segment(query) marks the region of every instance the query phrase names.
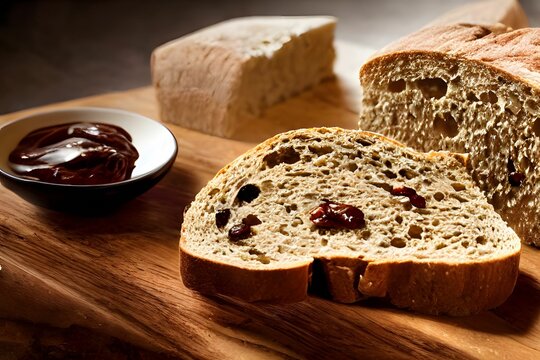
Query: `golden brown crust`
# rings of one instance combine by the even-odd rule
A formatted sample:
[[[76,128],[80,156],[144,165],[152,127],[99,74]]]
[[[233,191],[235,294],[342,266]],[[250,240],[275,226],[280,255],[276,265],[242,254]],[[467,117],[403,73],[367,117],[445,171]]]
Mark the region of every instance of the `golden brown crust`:
[[[180,271],[184,285],[189,288],[205,294],[221,294],[242,299],[249,302],[289,303],[301,301],[306,298],[310,272],[310,262],[300,262],[283,268],[273,269],[245,269],[230,264],[222,263],[200,257],[191,253],[182,246],[183,237],[180,241]]]
[[[526,15],[518,0],[489,0],[487,1],[475,2],[463,5],[446,13],[426,26],[455,24],[460,23],[468,23],[482,25],[486,25],[500,23],[510,27],[514,29],[523,28],[528,26],[528,20]]]
[[[512,292],[518,276],[520,251],[504,258],[481,262],[464,263],[411,261],[387,262],[369,262],[360,258],[334,257],[326,257],[318,258],[324,276],[326,289],[334,301],[345,303],[353,303],[367,297],[379,297],[386,298],[395,306],[429,314],[445,314],[460,316],[472,314],[496,307],[503,303]],[[301,301],[307,296],[308,283],[312,275],[312,268],[310,262],[300,263],[293,267],[266,270],[262,269],[246,269],[202,258],[190,253],[180,245],[180,263],[182,279],[186,287],[207,294],[221,294],[242,299],[249,302],[287,303]]]
[[[520,253],[517,252],[504,258],[483,262],[461,263],[403,262],[383,263],[370,263],[359,283],[359,290],[366,296],[386,296],[392,304],[402,308],[408,308],[422,313],[439,314],[447,314],[457,316],[467,315],[496,307],[503,303],[511,293],[517,279]]]
[[[536,88],[540,88],[540,28],[526,28],[513,31],[503,27],[489,27],[477,25],[458,24],[450,25],[436,26],[424,29],[405,37],[389,45],[376,54],[361,68],[361,79],[365,78],[369,69],[381,62],[393,61],[395,59],[407,54],[421,54],[433,57],[446,57],[471,61],[483,66],[489,67],[504,73],[509,77],[517,81],[522,81]]]

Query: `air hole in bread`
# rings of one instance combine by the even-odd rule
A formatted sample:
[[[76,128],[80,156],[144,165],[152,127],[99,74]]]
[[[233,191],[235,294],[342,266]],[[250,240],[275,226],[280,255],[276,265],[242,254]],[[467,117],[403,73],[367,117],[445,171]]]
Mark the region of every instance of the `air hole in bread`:
[[[412,170],[410,169],[400,169],[398,172],[400,176],[404,177],[410,180],[411,179],[415,178],[418,174]]]
[[[264,163],[270,168],[272,168],[282,163],[293,164],[300,161],[300,156],[298,152],[294,148],[290,147],[286,147],[270,153],[263,158]]]
[[[519,165],[521,169],[526,169],[530,167],[531,165],[531,161],[528,157],[524,156],[519,160]]]
[[[427,78],[425,79],[420,79],[415,81],[416,86],[420,89],[424,97],[428,99],[433,98],[439,99],[446,95],[447,91],[447,82],[440,78]]]
[[[398,237],[394,237],[390,242],[391,246],[398,248],[404,248],[406,245],[406,243],[404,239]]]
[[[458,73],[459,69],[459,65],[455,64],[457,65],[453,65],[448,71],[451,76],[455,76]]]
[[[440,250],[446,247],[448,245],[444,243],[440,243],[438,244],[437,244],[435,249],[438,250]]]
[[[260,255],[264,254],[255,248],[252,248],[248,250],[248,253],[251,255]]]
[[[303,220],[301,218],[297,217],[295,217],[292,222],[291,224],[293,227],[297,227],[303,224]]]
[[[475,32],[474,36],[476,40],[480,39],[492,33],[492,31],[487,28],[483,27],[479,27],[479,28],[475,30]]]
[[[404,221],[403,220],[402,216],[398,215],[395,217],[396,222],[399,224],[400,224]]]
[[[433,219],[432,221],[432,225],[434,226],[438,226],[440,224],[440,220],[438,219]]]
[[[261,252],[256,249],[252,248],[247,252],[251,255],[256,255],[256,260],[263,264],[269,264],[271,261],[269,257],[267,257],[265,253]]]
[[[441,201],[443,200],[445,196],[444,193],[440,192],[436,192],[433,196],[433,198],[437,201]]]
[[[396,81],[390,81],[388,85],[388,91],[395,93],[398,93],[404,91],[406,87],[406,83],[405,80],[401,79],[400,79]]]
[[[532,128],[535,135],[540,137],[540,118],[536,118],[534,122]]]
[[[471,101],[472,102],[478,102],[481,100],[472,92],[468,92],[467,96],[467,100]]]
[[[451,185],[455,191],[462,191],[466,189],[465,185],[464,184],[455,182],[456,183],[452,183]]]
[[[455,137],[458,133],[458,125],[456,121],[453,116],[449,113],[444,113],[444,115],[438,114],[435,117],[433,121],[433,127],[436,132],[445,136],[451,138]]]
[[[285,176],[294,177],[308,177],[312,175],[312,173],[307,171],[300,171],[294,172],[289,170],[291,169],[287,169],[287,171],[285,174]],[[292,184],[293,186],[296,184]]]
[[[461,242],[461,246],[465,247],[463,248],[468,248],[469,246],[469,242],[467,241],[463,241]]]
[[[393,188],[390,184],[386,183],[375,182],[371,182],[370,185],[380,188],[388,192],[391,192]]]
[[[485,103],[489,103],[494,104],[498,102],[498,98],[496,94],[492,91],[488,91],[481,94],[480,95],[480,100]]]
[[[347,164],[347,167],[349,171],[354,172],[358,169],[358,167],[356,163],[352,162],[351,162]]]
[[[369,140],[362,138],[358,139],[356,139],[356,142],[361,145],[366,147],[369,146],[373,145],[373,142]]]
[[[469,201],[469,200],[459,195],[455,194],[453,194],[449,195],[453,198],[454,198],[460,202],[461,203],[465,203]]]
[[[423,228],[417,225],[413,225],[415,224],[409,226],[408,235],[412,238],[422,239],[421,238],[422,236]]]
[[[368,239],[371,235],[371,231],[369,230],[364,230],[361,234],[361,235],[364,240]]]
[[[385,170],[384,172],[383,170],[384,175],[389,178],[392,179],[398,178],[397,177],[397,175],[393,172],[389,170]]]
[[[311,152],[319,156],[327,154],[332,152],[333,151],[332,147],[328,146],[310,145],[309,144],[308,148]]]
[[[295,211],[297,210],[297,206],[296,204],[293,204],[289,205],[285,205],[285,209],[287,213],[292,213],[290,212]]]
[[[478,236],[477,235],[476,239],[475,239],[478,244],[485,245],[487,241],[487,239],[482,235]]]

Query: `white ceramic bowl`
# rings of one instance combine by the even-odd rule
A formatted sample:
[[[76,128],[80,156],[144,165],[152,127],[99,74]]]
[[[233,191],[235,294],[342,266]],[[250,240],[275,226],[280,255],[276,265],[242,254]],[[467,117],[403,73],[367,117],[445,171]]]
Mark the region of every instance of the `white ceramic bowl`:
[[[159,122],[137,114],[117,109],[83,107],[51,111],[32,115],[12,121],[0,127],[0,182],[6,187],[25,199],[40,206],[62,210],[82,212],[110,208],[141,194],[157,183],[172,167],[178,151],[177,143],[172,133]],[[8,159],[11,151],[15,148],[22,138],[32,131],[40,128],[73,122],[88,122],[112,124],[123,128],[131,135],[133,144],[139,153],[131,178],[120,182],[96,185],[73,185],[48,183],[36,180],[28,179],[18,175],[10,168]]]

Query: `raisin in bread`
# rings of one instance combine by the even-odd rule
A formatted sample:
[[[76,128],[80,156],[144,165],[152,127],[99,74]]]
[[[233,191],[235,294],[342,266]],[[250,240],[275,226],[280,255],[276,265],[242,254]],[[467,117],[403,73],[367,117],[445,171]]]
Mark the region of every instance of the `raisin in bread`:
[[[470,166],[474,178],[495,208],[514,229],[524,242],[540,245],[540,169],[538,161],[540,157],[540,30],[531,28],[509,31],[503,27],[488,28],[470,25],[455,25],[427,28],[407,37],[388,47],[370,60],[361,69],[361,82],[364,90],[363,103],[359,125],[360,129],[380,132],[419,150],[444,150],[470,153]]]
[[[328,16],[308,17],[251,17],[228,20],[160,46],[153,52],[151,61],[153,82],[156,92],[162,120],[218,136],[231,137],[248,121],[254,121],[268,107],[294,95],[326,78],[332,77],[335,54],[333,43],[336,19]]]
[[[317,128],[296,130],[275,136],[238,158],[219,172],[200,192],[185,213],[180,243],[181,275],[186,286],[204,293],[220,293],[250,301],[289,302],[304,300],[311,277],[318,287],[325,285],[334,300],[349,303],[365,297],[386,297],[397,306],[427,313],[461,315],[474,313],[500,305],[511,293],[517,277],[520,249],[519,239],[487,202],[466,171],[464,156],[450,153],[420,153],[382,136],[366,132],[333,128]]]

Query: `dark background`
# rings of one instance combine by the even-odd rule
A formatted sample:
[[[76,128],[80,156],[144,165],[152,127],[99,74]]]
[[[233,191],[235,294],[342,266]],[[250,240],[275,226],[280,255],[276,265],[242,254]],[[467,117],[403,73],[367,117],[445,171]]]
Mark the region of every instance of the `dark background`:
[[[240,0],[158,1],[114,0],[110,1],[68,0],[44,1],[0,0],[0,114],[35,106],[94,94],[143,86],[150,83],[149,58],[152,49],[165,42],[205,26],[233,17],[253,15],[306,15],[329,14],[339,17],[337,38],[375,48],[379,48],[394,39],[417,29],[445,11],[472,0],[374,0],[370,1],[336,0],[288,0],[254,1]],[[540,0],[521,0],[533,26],[540,24]]]
[[[415,30],[450,9],[471,1],[463,0],[284,0],[254,1],[240,0],[158,1],[114,0],[108,1],[70,0],[0,0],[0,114],[40,105],[111,91],[123,90],[150,84],[149,59],[152,49],[167,41],[211,24],[233,17],[253,15],[313,15],[329,14],[339,17],[337,38],[377,49],[399,37]],[[16,329],[27,334],[30,343],[3,343],[0,335],[0,359],[22,358],[45,358],[55,354],[63,354],[67,358],[130,358],[161,359],[163,355],[154,355],[80,328],[58,329],[0,319],[0,329],[8,334]],[[540,26],[540,0],[521,0],[532,26]]]

